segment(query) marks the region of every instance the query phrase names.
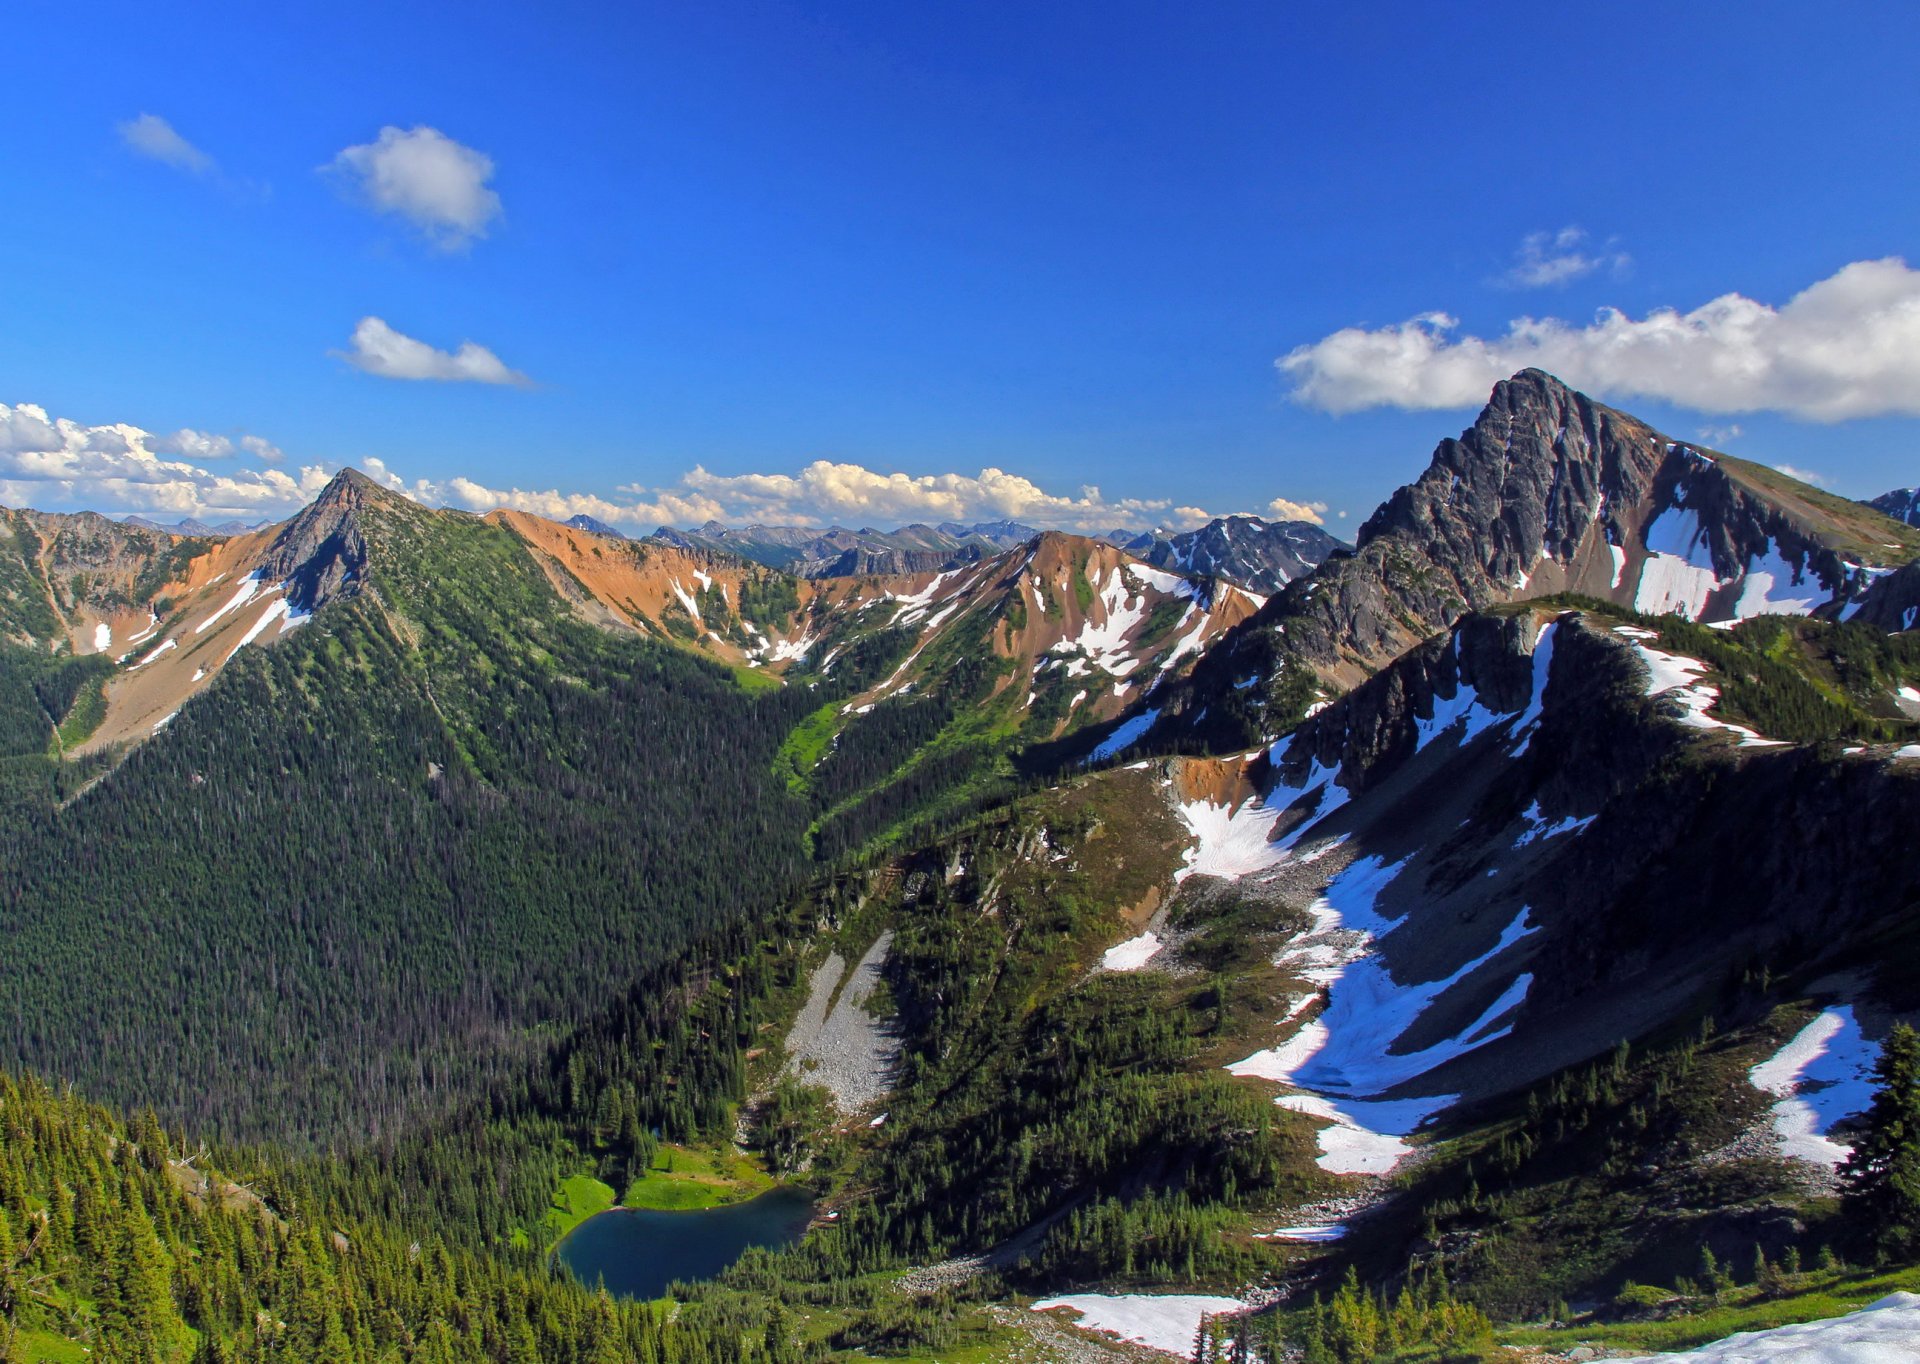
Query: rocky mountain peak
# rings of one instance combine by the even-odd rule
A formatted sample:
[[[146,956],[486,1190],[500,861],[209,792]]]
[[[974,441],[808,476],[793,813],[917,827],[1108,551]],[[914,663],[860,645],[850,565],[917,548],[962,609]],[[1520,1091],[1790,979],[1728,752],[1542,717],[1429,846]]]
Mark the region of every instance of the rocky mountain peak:
[[[303,611],[312,612],[364,577],[368,556],[365,515],[370,508],[412,508],[414,504],[355,469],[346,468],[337,473],[313,502],[279,528],[260,563],[258,572],[267,580],[286,582],[289,599]]]

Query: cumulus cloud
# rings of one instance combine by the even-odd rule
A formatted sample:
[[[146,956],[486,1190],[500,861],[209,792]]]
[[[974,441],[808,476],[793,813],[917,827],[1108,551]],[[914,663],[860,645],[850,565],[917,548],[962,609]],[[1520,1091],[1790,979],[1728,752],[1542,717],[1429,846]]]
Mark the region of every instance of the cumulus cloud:
[[[76,507],[111,512],[166,513],[181,516],[249,518],[286,513],[305,503],[326,484],[329,472],[318,466],[302,467],[296,475],[276,468],[212,471],[193,461],[235,454],[235,442],[189,429],[162,438],[129,424],[88,425],[50,416],[44,408],[26,403],[10,406],[0,402],[0,504],[57,508]],[[238,449],[253,454],[250,440],[278,455],[274,447],[255,437],[242,437]]]
[[[135,118],[118,123],[117,129],[124,144],[138,154],[194,175],[207,175],[215,170],[214,159],[180,135],[167,120],[159,116],[144,112]]]
[[[214,433],[183,428],[170,435],[149,438],[147,444],[155,453],[178,455],[191,460],[225,459],[244,453],[268,463],[279,463],[284,457],[284,452],[270,442],[256,435],[243,435],[236,438]]]
[[[1213,518],[1206,509],[1163,498],[1108,498],[1091,485],[1072,494],[1049,491],[1026,477],[990,467],[976,475],[881,472],[851,463],[818,460],[791,474],[719,475],[697,466],[669,486],[627,485],[611,496],[546,487],[496,487],[464,475],[409,480],[378,457],[358,461],[368,477],[419,502],[477,512],[513,508],[561,521],[582,513],[636,531],[715,520],[732,523],[895,525],[913,521],[1009,519],[1045,527],[1091,532],[1122,528],[1189,529]],[[327,466],[208,469],[204,463],[245,456],[278,460],[279,450],[257,436],[228,437],[188,428],[163,437],[127,424],[90,426],[49,416],[40,406],[0,404],[0,504],[249,519],[289,514],[314,497],[335,471]],[[1276,499],[1269,511],[1317,521],[1324,506]]]
[[[417,500],[479,512],[511,508],[562,521],[581,513],[618,526],[647,531],[660,524],[691,525],[714,519],[725,523],[898,525],[909,522],[1012,520],[1048,527],[1085,531],[1155,527],[1182,529],[1205,523],[1212,514],[1196,506],[1176,506],[1171,499],[1106,498],[1094,487],[1081,488],[1077,496],[1050,492],[1024,477],[989,467],[976,475],[946,474],[920,476],[875,471],[857,464],[819,460],[792,474],[719,475],[697,466],[672,486],[625,485],[612,497],[547,488],[494,487],[465,476],[409,482],[376,460],[366,463],[368,474]]]
[[[1337,413],[1376,407],[1423,409],[1471,407],[1484,401],[1493,383],[1529,365],[1550,371],[1577,387],[1614,397],[1641,396],[1715,414],[1773,411],[1825,422],[1880,415],[1920,415],[1920,275],[1898,257],[1851,263],[1776,307],[1731,292],[1686,313],[1663,307],[1638,320],[1609,307],[1585,328],[1556,319],[1519,318],[1499,337],[1454,336],[1456,319],[1433,312],[1385,328],[1345,328],[1275,361],[1299,402]]]
[[[1301,502],[1283,497],[1276,497],[1267,506],[1268,515],[1281,520],[1303,521],[1318,525],[1324,525],[1324,515],[1329,507],[1323,502]]]
[[[1743,432],[1742,426],[1736,422],[1723,425],[1708,425],[1697,428],[1696,435],[1700,441],[1712,447],[1720,448],[1739,438]]]
[[[373,142],[344,148],[326,168],[375,210],[406,218],[438,248],[457,251],[485,233],[487,226],[502,213],[500,197],[488,187],[495,165],[488,155],[453,140],[432,127],[419,126],[406,130],[386,125]]]
[[[362,318],[353,331],[350,350],[336,353],[360,370],[383,377],[406,380],[429,380],[523,386],[531,383],[526,376],[507,367],[489,348],[464,340],[454,352],[444,351],[397,331],[380,318],[369,316]]]
[[[1588,234],[1581,228],[1569,226],[1553,233],[1539,232],[1524,236],[1511,265],[1496,281],[1508,288],[1539,288],[1558,287],[1603,270],[1621,273],[1631,262],[1628,254],[1610,249],[1611,241],[1598,250],[1590,249]]]
[[[1792,478],[1807,484],[1816,485],[1824,484],[1826,480],[1820,473],[1783,463],[1774,465],[1776,469]]]

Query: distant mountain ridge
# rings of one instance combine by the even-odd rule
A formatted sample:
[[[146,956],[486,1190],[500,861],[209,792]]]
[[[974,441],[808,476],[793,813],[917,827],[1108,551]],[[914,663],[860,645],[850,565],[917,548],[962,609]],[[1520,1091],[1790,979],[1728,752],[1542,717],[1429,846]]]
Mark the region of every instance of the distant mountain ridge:
[[[1896,520],[1910,526],[1920,526],[1920,486],[1893,490],[1872,499],[1868,504]]]
[[[1104,537],[1142,560],[1178,572],[1224,578],[1266,594],[1277,593],[1290,582],[1310,572],[1335,551],[1350,548],[1319,525],[1300,520],[1270,521],[1247,514],[1216,518],[1200,528],[1175,534],[1155,530],[1132,535],[1120,531]]]
[[[266,520],[249,523],[234,518],[214,525],[189,516],[170,526],[138,515],[125,517],[121,524],[144,529],[191,537],[224,537],[243,534],[269,524]]]
[[[685,548],[725,552],[808,578],[946,571],[1027,543],[1043,533],[1037,528],[1012,520],[971,523],[909,524],[893,530],[753,525],[734,529],[713,520],[692,531],[661,526],[648,539]],[[1114,529],[1089,535],[1156,567],[1194,575],[1222,578],[1263,594],[1272,594],[1344,545],[1320,527],[1304,521],[1267,521],[1251,515],[1221,517],[1191,531]],[[578,516],[566,523],[578,528],[617,534],[590,517]]]
[[[1041,533],[1038,529],[1006,520],[972,525],[911,523],[894,530],[752,525],[734,528],[712,520],[689,532],[662,525],[648,539],[685,548],[722,551],[803,577],[840,577],[860,574],[938,572],[1022,545]]]

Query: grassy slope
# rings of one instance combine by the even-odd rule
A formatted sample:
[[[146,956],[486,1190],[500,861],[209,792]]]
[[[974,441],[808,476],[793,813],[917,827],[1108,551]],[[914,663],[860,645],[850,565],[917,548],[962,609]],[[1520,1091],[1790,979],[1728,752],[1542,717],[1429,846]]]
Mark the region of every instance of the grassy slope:
[[[1718,453],[1715,462],[1735,483],[1747,485],[1794,515],[1803,525],[1829,527],[1819,536],[1829,547],[1854,562],[1879,566],[1898,566],[1920,557],[1920,528],[1906,526],[1868,505],[1815,489],[1772,468]]]

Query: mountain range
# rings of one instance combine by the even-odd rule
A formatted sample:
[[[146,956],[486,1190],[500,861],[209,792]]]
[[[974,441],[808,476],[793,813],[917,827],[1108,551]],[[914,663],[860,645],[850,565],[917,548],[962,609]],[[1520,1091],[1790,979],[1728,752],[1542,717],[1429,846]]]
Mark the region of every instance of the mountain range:
[[[1498,385],[1481,414],[1341,545],[1316,527],[1234,516],[1181,536],[1083,537],[1001,523],[862,531],[708,527],[629,540],[587,520],[428,509],[349,471],[288,522],[211,537],[82,514],[0,511],[0,1043],[8,1066],[73,1083],[134,1117],[78,1110],[34,1081],[0,1081],[0,1121],[41,1132],[60,1160],[0,1158],[0,1269],[14,1228],[43,1222],[41,1295],[15,1314],[36,1350],[109,1341],[138,1302],[160,1357],[286,1340],[289,1357],[414,1358],[434,1330],[444,1357],[773,1361],[869,1355],[1084,1358],[1083,1327],[1178,1352],[1211,1330],[1244,1358],[1373,1358],[1350,1333],[1391,1317],[1405,1358],[1483,1357],[1495,1328],[1553,1350],[1711,1319],[1725,1333],[1800,1293],[1849,1306],[1888,1286],[1842,1265],[1876,1255],[1836,1173],[1863,1129],[1883,1041],[1920,1007],[1913,906],[1920,901],[1920,532],[1894,493],[1869,506],[1680,439],[1529,369]],[[674,1290],[671,1315],[574,1292],[547,1257],[584,1208],[710,1206],[779,1179],[819,1200],[806,1241]],[[178,1292],[102,1280],[101,1218]],[[89,1230],[54,1214],[75,1178],[111,1194]],[[137,1154],[98,1170],[97,1131]]]

